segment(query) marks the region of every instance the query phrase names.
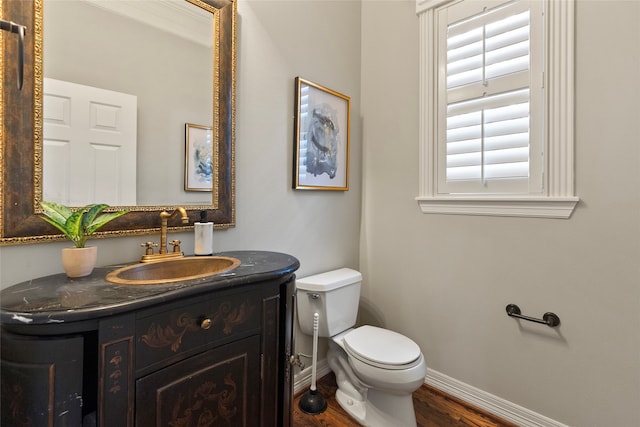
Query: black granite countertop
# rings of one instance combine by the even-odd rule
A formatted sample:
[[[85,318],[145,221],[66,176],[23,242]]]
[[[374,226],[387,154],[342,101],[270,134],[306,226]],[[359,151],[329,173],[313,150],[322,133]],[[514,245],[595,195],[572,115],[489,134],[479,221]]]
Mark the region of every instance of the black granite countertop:
[[[299,267],[299,261],[294,257],[283,253],[260,251],[231,251],[214,254],[214,255],[238,258],[241,262],[240,266],[229,272],[208,278],[157,285],[117,285],[105,281],[106,274],[127,264],[96,268],[89,277],[70,279],[64,273],[39,278],[20,283],[0,291],[0,322],[11,330],[11,325],[46,325],[98,320],[100,318],[158,304],[178,298],[201,295],[209,292],[292,275]]]

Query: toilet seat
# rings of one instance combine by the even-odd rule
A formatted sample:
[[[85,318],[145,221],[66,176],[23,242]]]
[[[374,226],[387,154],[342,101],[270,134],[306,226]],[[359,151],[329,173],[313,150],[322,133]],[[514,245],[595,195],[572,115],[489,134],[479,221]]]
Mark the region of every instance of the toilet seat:
[[[394,370],[408,369],[420,363],[421,361],[421,351],[418,345],[413,341],[407,337],[398,333],[381,328],[365,325],[351,331],[343,336],[344,347],[347,353],[351,356],[366,364],[383,369]]]

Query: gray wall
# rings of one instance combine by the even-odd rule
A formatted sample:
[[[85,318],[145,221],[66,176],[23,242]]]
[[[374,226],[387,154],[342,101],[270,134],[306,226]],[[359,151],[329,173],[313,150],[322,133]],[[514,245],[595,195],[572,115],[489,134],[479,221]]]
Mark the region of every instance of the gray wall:
[[[363,126],[363,220],[361,240],[361,268],[364,274],[363,297],[366,316],[415,339],[423,350],[430,368],[570,426],[628,427],[640,425],[640,262],[640,123],[640,28],[640,1],[577,1],[576,110],[576,189],[581,201],[571,220],[560,220],[434,215],[422,214],[413,198],[418,195],[418,26],[414,1],[362,2],[362,104]],[[563,325],[557,330],[530,323],[519,324],[505,315],[506,304],[517,303],[526,315],[538,316],[550,310],[559,314]]]
[[[430,368],[568,425],[624,427],[640,425],[640,333],[640,196],[639,148],[640,50],[640,2],[630,1],[577,1],[577,49],[576,182],[581,202],[571,220],[556,220],[429,215],[421,214],[413,198],[418,194],[418,24],[413,0],[366,1],[240,1],[238,74],[237,191],[238,227],[216,233],[214,243],[219,250],[262,249],[290,252],[301,260],[300,276],[342,266],[362,269],[365,278],[360,318],[400,331],[420,343]],[[293,121],[293,78],[298,75],[352,96],[352,143],[351,188],[349,192],[296,192],[290,189]],[[1,286],[38,276],[61,272],[58,253],[62,243],[0,247]],[[146,236],[96,241],[101,265],[138,258]],[[557,331],[538,325],[518,323],[504,314],[505,304],[517,302],[526,314],[559,313],[563,323]],[[190,248],[194,244],[190,233],[175,234]],[[300,339],[298,351],[308,352],[308,341]],[[462,258],[469,267],[463,269],[454,256]]]

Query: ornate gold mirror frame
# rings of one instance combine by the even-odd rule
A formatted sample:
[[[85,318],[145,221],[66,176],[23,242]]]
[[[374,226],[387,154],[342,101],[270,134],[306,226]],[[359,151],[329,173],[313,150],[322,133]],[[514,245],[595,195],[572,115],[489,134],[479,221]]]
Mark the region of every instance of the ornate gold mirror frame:
[[[42,211],[39,205],[42,195],[42,144],[43,22],[43,0],[0,0],[0,17],[26,26],[24,61],[24,81],[22,91],[17,88],[17,67],[6,59],[17,57],[17,45],[9,35],[0,33],[0,86],[3,90],[0,111],[0,245],[28,243],[63,239],[53,228],[36,216]],[[187,0],[212,12],[214,17],[214,127],[218,142],[218,186],[213,192],[212,205],[204,207],[208,212],[208,218],[215,223],[216,228],[227,228],[235,225],[235,91],[237,12],[235,0]],[[160,228],[159,212],[175,206],[136,206],[132,207],[112,207],[131,209],[130,213],[107,224],[97,233],[95,237],[112,237],[154,233]],[[201,205],[187,210],[191,223],[200,219]],[[189,229],[193,226],[170,227],[174,231]]]

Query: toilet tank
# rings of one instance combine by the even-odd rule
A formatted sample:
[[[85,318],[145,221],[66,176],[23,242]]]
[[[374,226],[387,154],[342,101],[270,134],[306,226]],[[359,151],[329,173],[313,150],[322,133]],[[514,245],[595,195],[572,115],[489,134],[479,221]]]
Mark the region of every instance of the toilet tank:
[[[297,297],[297,316],[302,333],[313,335],[313,323],[314,313],[319,313],[319,321],[318,336],[323,337],[331,337],[354,326],[356,322],[362,277],[360,272],[347,268],[340,269],[302,278],[296,279]]]

